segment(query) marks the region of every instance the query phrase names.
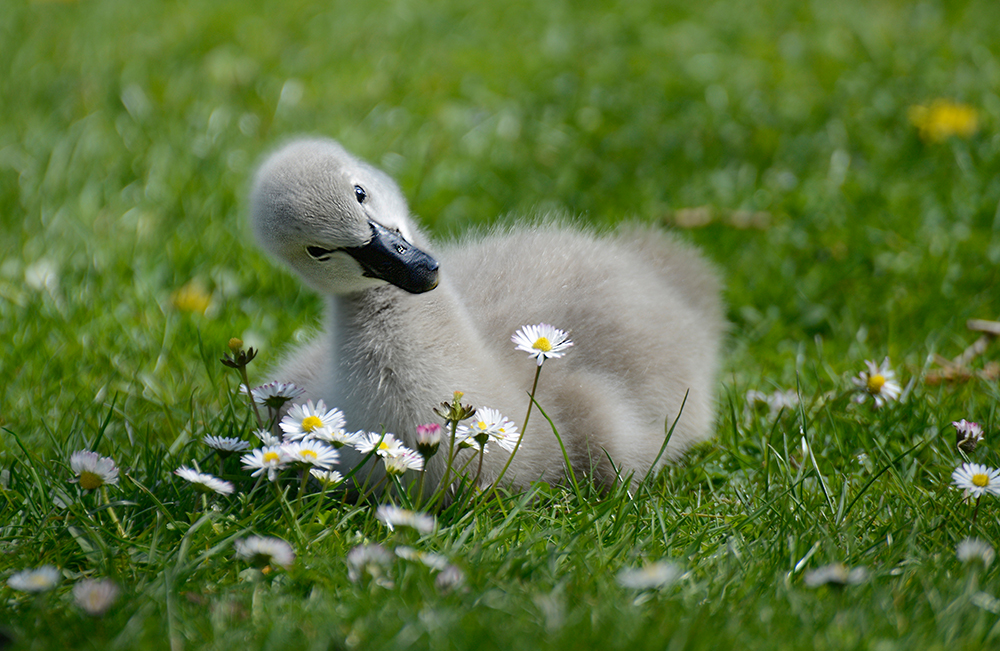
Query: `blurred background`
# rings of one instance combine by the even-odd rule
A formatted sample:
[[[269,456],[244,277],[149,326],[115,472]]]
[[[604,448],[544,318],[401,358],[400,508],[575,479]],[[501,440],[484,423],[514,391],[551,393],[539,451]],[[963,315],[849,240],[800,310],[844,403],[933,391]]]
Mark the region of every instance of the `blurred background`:
[[[233,335],[263,350],[251,379],[262,379],[284,345],[308,337],[322,312],[321,301],[257,251],[245,222],[247,186],[261,155],[295,134],[329,135],[396,178],[422,223],[438,238],[458,237],[469,227],[542,211],[561,211],[601,228],[628,219],[659,223],[701,247],[723,275],[732,328],[722,381],[728,394],[801,382],[806,392],[855,371],[862,359],[890,356],[914,374],[926,368],[931,352],[955,357],[973,338],[965,329],[966,318],[996,319],[1000,310],[1000,5],[991,0],[963,2],[842,1],[566,2],[381,1],[179,2],[100,0],[31,3],[16,0],[0,5],[0,418],[22,437],[57,436],[64,428],[98,428],[94,403],[122,414],[127,427],[171,439],[224,398],[219,358]]]

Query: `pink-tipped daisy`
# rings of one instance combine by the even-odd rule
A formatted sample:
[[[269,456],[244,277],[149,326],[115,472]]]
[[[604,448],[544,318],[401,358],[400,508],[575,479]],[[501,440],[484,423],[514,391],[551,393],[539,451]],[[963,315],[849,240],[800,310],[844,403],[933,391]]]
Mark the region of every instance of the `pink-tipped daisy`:
[[[436,519],[430,515],[390,505],[381,505],[377,508],[376,517],[387,526],[390,531],[394,531],[396,527],[409,527],[422,534],[432,533],[436,527]]]
[[[511,339],[517,349],[528,353],[537,360],[537,364],[541,366],[546,358],[558,358],[564,355],[566,351],[573,343],[566,332],[547,324],[543,323],[536,325],[525,325],[515,332]]]

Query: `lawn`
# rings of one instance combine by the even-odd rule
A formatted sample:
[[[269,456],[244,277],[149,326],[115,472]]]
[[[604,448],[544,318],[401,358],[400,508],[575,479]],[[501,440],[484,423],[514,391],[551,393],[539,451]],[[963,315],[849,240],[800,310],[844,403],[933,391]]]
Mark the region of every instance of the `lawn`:
[[[1000,646],[1000,563],[958,557],[956,548],[966,537],[1000,545],[997,496],[965,500],[951,473],[965,461],[1000,467],[1000,341],[949,365],[983,335],[966,322],[1000,319],[1000,9],[995,1],[691,2],[412,2],[198,2],[0,2],[0,596],[0,649],[80,648],[789,649],[981,649]],[[424,226],[438,239],[537,213],[565,213],[602,229],[630,219],[659,224],[701,248],[723,277],[730,328],[719,386],[717,437],[633,491],[567,484],[436,508],[433,531],[389,530],[375,515],[375,500],[358,504],[254,480],[235,457],[220,461],[202,441],[207,434],[257,441],[237,374],[219,362],[233,336],[260,351],[248,369],[252,384],[262,383],[284,349],[316,332],[322,301],[257,249],[246,223],[248,182],[260,157],[294,134],[329,135],[396,178]],[[70,456],[89,449],[116,462],[119,482],[92,491],[75,482]],[[901,393],[878,409],[851,380],[888,357]],[[233,547],[253,534],[289,542],[296,559],[258,569]],[[113,580],[118,597],[103,614],[88,614],[73,594],[85,579]],[[232,495],[201,494],[173,471],[194,462],[236,485]],[[423,553],[373,562],[359,575],[347,554],[373,544]],[[15,589],[20,570],[57,567],[51,588],[36,593]],[[957,449],[954,420],[978,421],[986,437],[973,452]],[[755,397],[785,396],[776,410]]]

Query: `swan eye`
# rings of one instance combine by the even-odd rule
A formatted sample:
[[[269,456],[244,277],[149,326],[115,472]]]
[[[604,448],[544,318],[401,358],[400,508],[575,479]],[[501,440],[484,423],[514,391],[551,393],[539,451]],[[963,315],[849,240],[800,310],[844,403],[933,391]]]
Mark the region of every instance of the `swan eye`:
[[[363,203],[367,198],[367,194],[365,190],[359,185],[355,185],[354,188],[355,196],[359,204]]]
[[[306,250],[309,256],[318,261],[324,261],[328,260],[334,251],[332,250],[316,246],[307,246]]]

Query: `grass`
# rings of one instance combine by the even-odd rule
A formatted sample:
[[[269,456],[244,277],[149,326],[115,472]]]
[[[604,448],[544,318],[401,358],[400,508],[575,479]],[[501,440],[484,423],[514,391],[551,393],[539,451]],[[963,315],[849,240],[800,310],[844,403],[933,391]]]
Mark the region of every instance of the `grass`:
[[[964,566],[955,558],[955,545],[969,534],[1000,544],[996,502],[984,498],[977,520],[948,481],[960,461],[950,421],[976,419],[988,435],[971,459],[997,467],[998,380],[934,381],[934,353],[953,359],[977,337],[964,326],[968,318],[997,319],[1000,281],[1000,53],[995,36],[1000,10],[994,2],[707,2],[393,3],[169,2],[0,3],[0,378],[0,631],[17,648],[852,648],[990,648],[1000,636],[998,569]],[[219,358],[233,335],[262,350],[250,377],[262,380],[284,346],[308,336],[321,311],[320,301],[256,250],[244,223],[247,181],[257,159],[287,136],[304,132],[331,135],[397,178],[424,224],[439,237],[535,210],[567,211],[600,226],[631,218],[680,227],[723,271],[732,326],[720,392],[716,439],[636,493],[540,485],[495,505],[439,512],[437,532],[416,539],[388,532],[365,505],[293,512],[260,492],[204,501],[171,474],[178,465],[209,458],[199,439],[206,434],[249,436],[250,418]],[[431,569],[399,559],[390,570],[393,589],[348,580],[345,554],[361,542],[406,543],[447,556],[465,572],[466,589],[441,594]],[[906,389],[902,400],[879,411],[850,402],[850,376],[889,355]],[[967,105],[979,115],[975,134],[924,140],[908,115],[939,97]],[[290,570],[264,575],[233,559],[232,541],[251,532],[279,536],[294,544],[299,558]],[[123,474],[108,504],[70,483],[69,454],[84,447],[114,457]],[[82,576],[113,577],[124,593],[106,616],[90,618],[71,605],[70,587]],[[663,559],[681,565],[685,574],[663,590],[634,591],[616,582],[618,570]],[[14,571],[45,564],[64,570],[59,588],[32,598],[5,585]],[[804,573],[833,561],[869,569],[864,583],[842,588],[805,586]],[[797,389],[799,406],[774,415],[748,408],[747,390]],[[205,312],[179,310],[178,289],[207,299]],[[970,364],[978,371],[997,359],[996,343]],[[243,483],[232,460],[223,474]]]

